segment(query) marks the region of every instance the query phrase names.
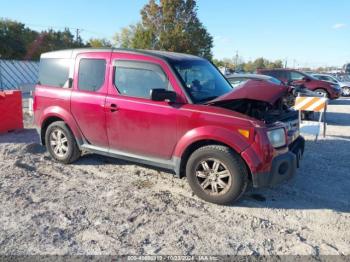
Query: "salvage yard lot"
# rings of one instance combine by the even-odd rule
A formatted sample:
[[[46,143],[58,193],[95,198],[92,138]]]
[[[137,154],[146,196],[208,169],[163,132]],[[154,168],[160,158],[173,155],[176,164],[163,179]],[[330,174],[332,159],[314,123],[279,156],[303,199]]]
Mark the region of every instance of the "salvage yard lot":
[[[220,206],[204,202],[193,195],[185,180],[173,178],[171,174],[160,170],[139,166],[132,163],[91,154],[87,154],[75,164],[66,166],[54,162],[48,154],[38,143],[38,136],[28,120],[24,132],[0,135],[0,254],[107,254],[120,255],[131,254],[184,255],[225,254],[297,254],[328,255],[339,254],[350,255],[350,98],[331,102],[329,107],[327,137],[315,143],[313,137],[307,137],[306,148],[301,167],[293,181],[270,189],[248,189],[242,200],[234,206]]]

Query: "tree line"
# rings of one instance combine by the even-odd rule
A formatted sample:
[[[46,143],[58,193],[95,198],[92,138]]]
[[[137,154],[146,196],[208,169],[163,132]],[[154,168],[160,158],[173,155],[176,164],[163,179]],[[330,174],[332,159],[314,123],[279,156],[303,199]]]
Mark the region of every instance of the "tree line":
[[[26,27],[23,23],[6,19],[0,19],[0,55],[2,59],[34,60],[39,59],[41,53],[47,52],[49,51],[62,49],[82,47],[88,46],[88,44],[84,43],[81,38],[76,39],[69,29],[65,29],[61,31],[56,31],[51,29],[39,32]]]
[[[74,35],[69,28],[62,30],[55,30],[51,29],[42,31],[33,30],[27,27],[23,23],[6,19],[0,19],[0,55],[2,59],[38,60],[41,53],[57,50],[64,49],[84,47],[117,47],[126,48],[163,50],[191,54],[203,57],[213,61],[218,66],[223,66],[227,68],[251,72],[258,68],[267,68],[284,67],[281,60],[273,61],[269,61],[263,58],[259,58],[254,61],[236,63],[238,62],[233,59],[227,59],[219,60],[213,59],[212,49],[213,47],[213,38],[199,19],[197,15],[198,6],[195,0],[150,0],[141,10],[140,13],[141,17],[139,22],[123,28],[114,36],[112,41],[104,38],[92,38],[84,42],[81,38]]]
[[[151,0],[141,9],[141,19],[138,23],[122,29],[113,39],[113,43],[106,39],[93,38],[85,42],[80,38],[75,37],[69,29],[59,30],[48,29],[40,32],[26,27],[23,23],[6,19],[0,19],[0,54],[2,59],[30,59],[34,60],[39,59],[41,53],[55,50],[71,48],[86,47],[107,47],[114,46],[126,48],[149,49],[165,50],[177,52],[188,53],[211,59],[212,55],[213,39],[199,19],[197,15],[197,4],[195,0]]]
[[[258,69],[263,69],[268,68],[266,69],[283,68],[284,64],[282,60],[279,60],[271,61],[262,57],[254,60],[245,62],[242,58],[238,57],[234,57],[236,58],[228,59],[230,58],[225,58],[220,60],[216,59],[213,59],[213,63],[218,67],[223,67],[232,71],[241,72],[239,71],[250,72],[255,72],[257,68]]]

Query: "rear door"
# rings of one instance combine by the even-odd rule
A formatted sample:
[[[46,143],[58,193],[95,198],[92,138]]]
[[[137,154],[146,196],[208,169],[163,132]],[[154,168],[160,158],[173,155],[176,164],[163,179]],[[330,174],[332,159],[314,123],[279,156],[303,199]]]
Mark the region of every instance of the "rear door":
[[[150,98],[150,89],[160,88],[173,90],[172,82],[169,78],[170,74],[169,70],[164,63],[155,60],[151,58],[145,58],[139,60],[132,56],[124,55],[122,59],[119,54],[115,53],[112,56],[113,71],[112,81],[106,103],[106,108],[111,109],[106,111],[107,125],[110,149],[138,155],[143,155],[163,159],[170,159],[177,141],[177,122],[178,106],[174,103],[170,103],[166,101],[152,101]]]
[[[108,67],[110,59],[110,52],[103,53],[87,53],[78,55],[76,59],[73,90],[71,97],[71,107],[72,113],[86,140],[91,144],[97,146],[108,148],[108,142],[106,130],[106,119],[104,107],[108,88],[108,80],[109,72]]]

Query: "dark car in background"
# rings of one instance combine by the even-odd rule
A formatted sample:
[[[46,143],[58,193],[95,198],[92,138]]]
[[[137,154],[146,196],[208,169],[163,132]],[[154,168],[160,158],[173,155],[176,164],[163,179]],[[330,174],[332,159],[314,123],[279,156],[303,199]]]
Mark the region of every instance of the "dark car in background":
[[[297,86],[303,86],[308,89],[322,95],[326,95],[329,99],[338,99],[341,95],[342,91],[339,85],[325,81],[319,80],[312,76],[294,69],[258,69],[257,72],[261,74],[268,75],[276,78],[288,85]]]

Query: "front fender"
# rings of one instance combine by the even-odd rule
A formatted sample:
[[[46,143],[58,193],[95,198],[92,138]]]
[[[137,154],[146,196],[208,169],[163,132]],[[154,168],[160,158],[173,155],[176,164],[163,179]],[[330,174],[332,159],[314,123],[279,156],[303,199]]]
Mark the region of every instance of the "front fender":
[[[248,148],[251,142],[235,131],[220,127],[212,126],[202,126],[204,127],[199,127],[191,130],[184,134],[180,139],[175,148],[174,152],[174,156],[180,158],[188,147],[192,144],[200,141],[209,140],[216,141],[225,144],[234,150],[239,154],[247,148]]]

